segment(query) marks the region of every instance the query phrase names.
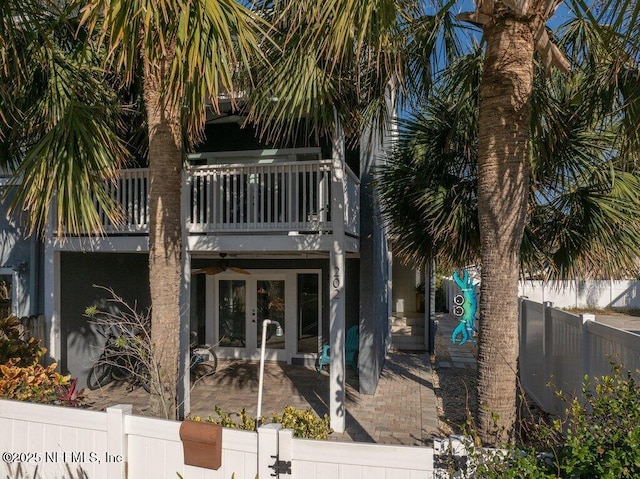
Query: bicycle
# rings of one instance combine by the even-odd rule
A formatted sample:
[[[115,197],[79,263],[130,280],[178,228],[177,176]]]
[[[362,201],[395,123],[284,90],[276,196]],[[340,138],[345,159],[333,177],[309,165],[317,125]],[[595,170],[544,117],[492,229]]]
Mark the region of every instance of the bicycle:
[[[100,356],[89,370],[87,381],[87,387],[91,390],[95,390],[101,388],[114,381],[129,381],[132,386],[141,386],[148,394],[151,390],[150,385],[150,376],[148,368],[144,361],[140,360],[139,353],[135,345],[128,344],[126,340],[110,331],[103,350]],[[137,341],[142,341],[138,334],[130,336]]]
[[[197,345],[193,340],[190,346],[190,367],[189,365],[191,381],[194,383],[204,378],[212,375],[217,371],[218,359],[214,349],[211,345],[207,344]],[[195,335],[191,336],[195,339]]]
[[[123,343],[123,339],[111,332],[107,338],[103,351],[89,371],[87,382],[87,387],[91,390],[101,388],[114,381],[129,381],[132,386],[141,386],[147,392],[151,392],[151,381],[147,363],[139,359],[140,348]],[[218,361],[217,356],[212,346],[206,344],[197,346],[193,341],[190,345],[190,363],[189,367],[191,380],[194,383],[201,379],[212,375],[216,372]],[[134,335],[137,340],[143,340]]]

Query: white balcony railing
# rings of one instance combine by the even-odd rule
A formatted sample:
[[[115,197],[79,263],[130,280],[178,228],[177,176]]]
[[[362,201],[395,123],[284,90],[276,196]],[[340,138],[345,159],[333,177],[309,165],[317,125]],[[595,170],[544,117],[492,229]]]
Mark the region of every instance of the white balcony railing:
[[[286,232],[290,231],[327,233],[333,231],[331,205],[332,184],[331,179],[332,160],[313,160],[309,161],[270,163],[266,164],[255,163],[195,166],[188,169],[188,194],[184,200],[189,233],[239,232]],[[109,186],[109,192],[114,200],[123,207],[124,223],[117,225],[111,224],[103,213],[103,223],[106,234],[127,234],[146,233],[148,229],[148,169],[131,169],[122,171],[116,183]],[[345,232],[357,236],[359,232],[359,179],[345,166],[343,191],[345,195]]]
[[[100,212],[105,233],[109,234],[130,233],[148,233],[148,220],[149,216],[148,205],[149,178],[148,169],[144,169],[131,169],[121,170],[120,174],[115,183],[111,183],[107,186],[107,190],[113,200],[122,207],[122,212],[124,216],[122,223],[115,225],[110,222],[104,212]]]
[[[331,182],[331,160],[243,165],[212,165],[192,168],[190,178],[191,204],[188,213],[189,231],[194,232],[237,231],[326,231],[331,230],[330,194]]]

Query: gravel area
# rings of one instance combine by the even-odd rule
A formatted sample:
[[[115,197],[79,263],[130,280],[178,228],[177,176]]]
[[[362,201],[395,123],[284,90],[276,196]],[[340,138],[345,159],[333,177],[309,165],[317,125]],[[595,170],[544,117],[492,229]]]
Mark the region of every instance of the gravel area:
[[[437,400],[440,430],[442,435],[460,434],[470,414],[474,414],[477,407],[477,371],[469,368],[439,367],[439,362],[452,363],[446,339],[441,334],[437,334],[435,340],[435,346],[436,354],[432,359],[434,379],[433,379]]]

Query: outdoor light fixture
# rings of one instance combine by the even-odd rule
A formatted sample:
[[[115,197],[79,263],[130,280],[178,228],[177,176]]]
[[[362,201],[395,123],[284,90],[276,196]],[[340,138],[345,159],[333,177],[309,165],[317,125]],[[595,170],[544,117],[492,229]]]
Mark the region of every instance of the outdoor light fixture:
[[[264,374],[264,366],[266,342],[266,333],[268,325],[276,325],[276,336],[280,337],[284,334],[281,326],[278,321],[266,319],[263,322],[262,332],[261,351],[259,371],[259,381],[258,400],[257,413],[256,428],[260,426],[262,407],[262,398]]]

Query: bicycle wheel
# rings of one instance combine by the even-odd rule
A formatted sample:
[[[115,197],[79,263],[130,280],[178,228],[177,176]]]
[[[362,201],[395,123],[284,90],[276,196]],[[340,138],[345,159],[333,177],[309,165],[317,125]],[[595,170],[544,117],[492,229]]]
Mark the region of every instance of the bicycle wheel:
[[[201,364],[209,364],[205,369],[210,372],[206,375],[214,374],[217,369],[218,359],[214,349],[210,345],[206,344],[193,348],[191,352],[191,362],[190,369]]]
[[[123,351],[113,358],[112,374],[115,381],[127,381],[135,377],[138,371],[139,361],[135,355],[127,351]]]
[[[147,393],[151,393],[151,377],[148,368],[141,362],[139,362],[136,367],[136,384],[142,387]]]
[[[87,387],[91,390],[95,390],[104,386],[110,383],[113,379],[111,372],[111,366],[103,361],[104,358],[101,357],[91,368],[88,375],[87,380]]]
[[[128,380],[131,376],[131,372],[128,365],[124,364],[119,358],[112,367],[111,372],[114,381],[123,381]]]
[[[203,362],[196,364],[191,367],[191,371],[192,379],[195,380],[210,376],[214,374],[216,370],[212,362]]]

